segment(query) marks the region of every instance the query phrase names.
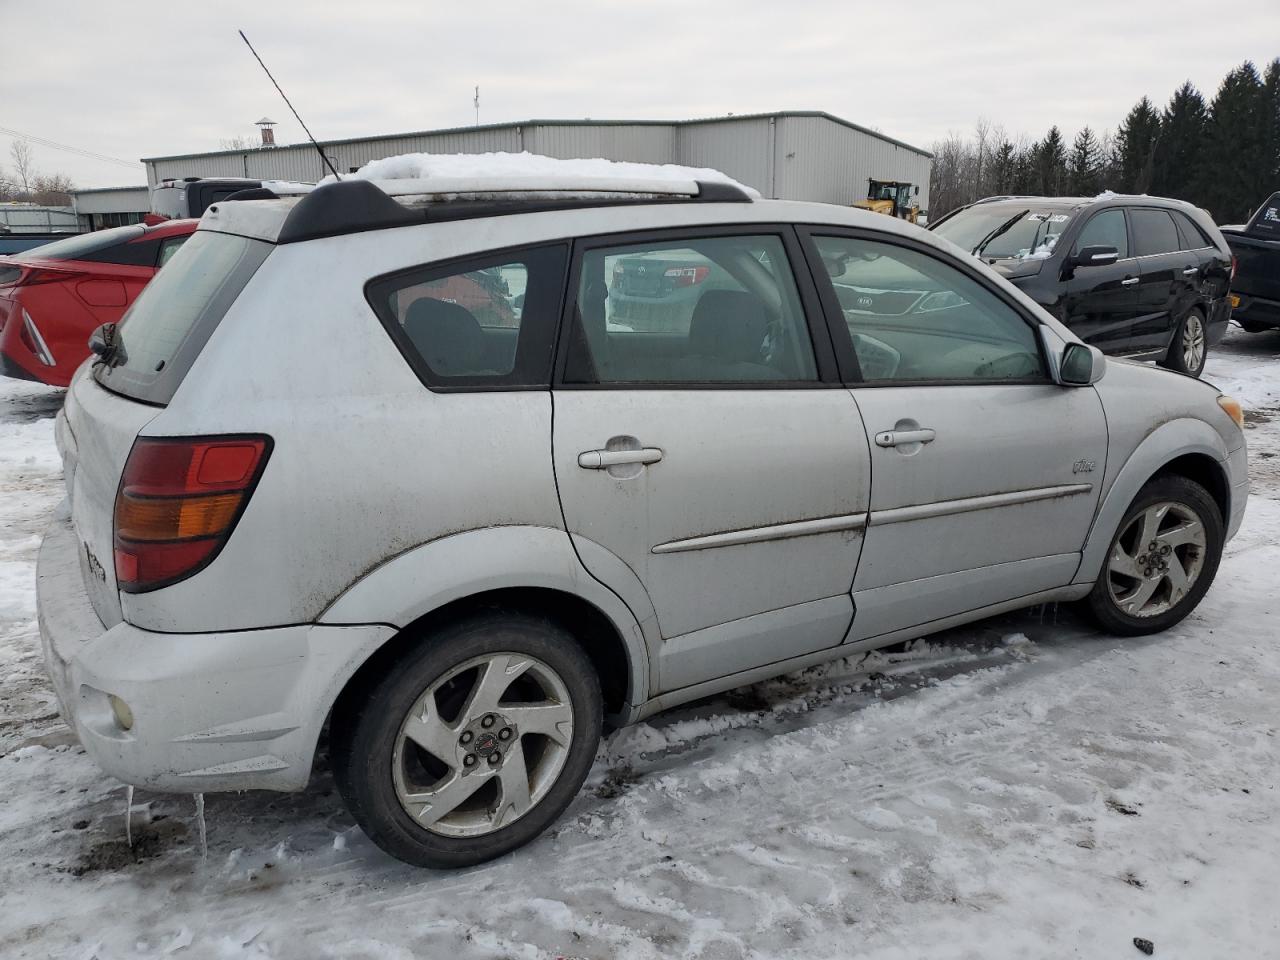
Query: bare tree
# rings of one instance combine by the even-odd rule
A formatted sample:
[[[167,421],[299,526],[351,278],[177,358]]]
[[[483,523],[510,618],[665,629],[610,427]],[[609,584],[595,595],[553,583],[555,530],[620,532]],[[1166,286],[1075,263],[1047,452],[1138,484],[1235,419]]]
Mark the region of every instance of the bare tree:
[[[31,202],[43,205],[66,206],[71,204],[71,195],[74,185],[70,178],[63,174],[43,174],[35,168],[30,144],[23,140],[13,140],[10,150],[13,171],[11,175],[0,169],[0,201],[14,201]]]
[[[221,149],[231,151],[240,151],[253,149],[260,145],[250,137],[243,135],[238,135],[233,137],[220,139],[219,144]]]
[[[10,153],[15,173],[14,183],[20,188],[22,194],[29,194],[35,173],[31,147],[27,141],[21,139],[12,141]]]
[[[36,204],[51,206],[70,206],[72,202],[71,192],[74,188],[73,182],[65,174],[55,174],[49,176],[37,175],[32,182],[32,190],[29,198]]]

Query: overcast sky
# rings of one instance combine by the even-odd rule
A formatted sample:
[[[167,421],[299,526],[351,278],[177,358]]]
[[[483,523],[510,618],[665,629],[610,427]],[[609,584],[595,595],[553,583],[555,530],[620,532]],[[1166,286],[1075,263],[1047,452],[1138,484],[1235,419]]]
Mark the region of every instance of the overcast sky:
[[[0,0],[4,52],[0,78],[0,127],[124,160],[217,149],[222,138],[257,135],[252,122],[265,114],[279,121],[277,140],[292,143],[305,137],[235,32],[244,29],[318,138],[329,139],[471,124],[473,86],[480,85],[482,123],[542,118],[674,119],[786,109],[826,111],[925,148],[952,131],[969,131],[979,117],[1035,138],[1056,122],[1070,136],[1084,124],[1112,129],[1143,93],[1161,105],[1188,78],[1210,97],[1226,71],[1247,58],[1261,64],[1280,54],[1280,0],[1068,0],[1056,3],[958,0],[902,0],[868,3],[851,0],[629,0],[625,3],[500,2],[220,0],[216,3]],[[32,143],[39,171],[68,173],[79,186],[142,184],[145,172]],[[9,135],[0,131],[0,168],[9,168]]]

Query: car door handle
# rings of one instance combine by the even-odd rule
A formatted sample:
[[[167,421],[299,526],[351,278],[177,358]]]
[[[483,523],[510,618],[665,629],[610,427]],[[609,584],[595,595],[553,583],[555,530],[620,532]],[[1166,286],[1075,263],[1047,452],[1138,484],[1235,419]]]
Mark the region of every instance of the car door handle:
[[[618,450],[594,450],[580,453],[578,457],[578,465],[585,469],[606,469],[612,466],[634,464],[652,464],[662,460],[663,454],[660,449],[645,447],[640,449]]]
[[[1136,277],[1132,277],[1121,281],[1121,286],[1131,286],[1139,283],[1140,278]]]
[[[924,428],[910,430],[886,431],[876,434],[875,441],[878,446],[889,448],[912,443],[929,443],[935,439],[936,435],[934,429]]]
[[[1195,275],[1199,273],[1199,268],[1195,267],[1189,267],[1182,271],[1184,275],[1189,276]]]

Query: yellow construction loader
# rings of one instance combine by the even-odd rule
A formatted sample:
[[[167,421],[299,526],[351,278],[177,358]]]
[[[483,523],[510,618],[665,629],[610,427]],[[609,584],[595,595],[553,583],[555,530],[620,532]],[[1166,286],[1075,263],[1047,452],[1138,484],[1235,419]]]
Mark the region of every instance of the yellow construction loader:
[[[856,201],[853,206],[904,219],[914,224],[918,220],[919,206],[915,198],[918,194],[919,188],[907,182],[879,180],[869,179],[867,199],[862,201]]]

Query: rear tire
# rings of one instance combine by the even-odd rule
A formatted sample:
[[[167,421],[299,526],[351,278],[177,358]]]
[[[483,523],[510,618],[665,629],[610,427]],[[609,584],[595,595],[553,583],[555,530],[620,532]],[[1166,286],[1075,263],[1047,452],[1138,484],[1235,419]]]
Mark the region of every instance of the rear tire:
[[[1250,333],[1262,333],[1276,328],[1270,326],[1256,321],[1244,320],[1237,320],[1243,330]]]
[[[1173,370],[1195,377],[1199,377],[1207,360],[1207,328],[1203,313],[1197,308],[1192,308],[1184,316],[1178,326],[1165,358],[1160,361],[1161,365]]]
[[[591,661],[570,633],[552,621],[515,611],[493,610],[434,629],[384,673],[343,694],[331,720],[331,761],[337,787],[357,824],[385,852],[412,865],[437,868],[469,867],[508,853],[535,838],[560,815],[576,795],[593,762],[601,733],[603,710],[599,683]]]
[[[1180,476],[1164,476],[1148,482],[1137,496],[1114,533],[1096,583],[1085,601],[1098,624],[1110,634],[1136,636],[1160,632],[1180,622],[1197,606],[1216,576],[1224,541],[1224,523],[1217,504],[1203,486]]]

